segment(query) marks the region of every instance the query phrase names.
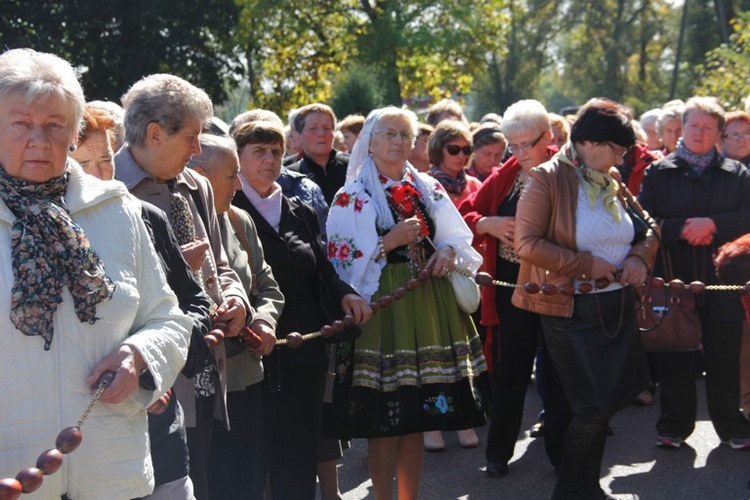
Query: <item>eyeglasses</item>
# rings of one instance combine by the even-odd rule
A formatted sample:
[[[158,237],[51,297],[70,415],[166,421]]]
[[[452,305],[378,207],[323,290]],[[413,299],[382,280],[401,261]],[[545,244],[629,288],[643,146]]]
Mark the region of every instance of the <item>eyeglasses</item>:
[[[508,149],[512,154],[516,155],[529,150],[535,147],[541,140],[547,131],[543,131],[538,137],[531,142],[524,143],[520,144],[508,144]]]
[[[620,156],[618,157],[623,157],[629,152],[630,148],[626,148],[624,147],[608,141],[604,143],[614,151],[616,155]]]
[[[737,141],[743,140],[750,139],[750,131],[742,133],[740,133],[735,132],[723,135],[723,138],[727,139],[731,139]]]
[[[404,131],[399,132],[395,130],[391,129],[383,130],[385,129],[379,129],[374,131],[375,134],[380,134],[387,138],[390,141],[392,141],[399,137],[404,141],[409,142],[413,141],[413,136],[411,133]]]
[[[456,156],[462,151],[464,155],[468,156],[472,154],[475,149],[471,146],[464,146],[462,147],[454,144],[450,144],[445,146],[446,151],[452,156]]]

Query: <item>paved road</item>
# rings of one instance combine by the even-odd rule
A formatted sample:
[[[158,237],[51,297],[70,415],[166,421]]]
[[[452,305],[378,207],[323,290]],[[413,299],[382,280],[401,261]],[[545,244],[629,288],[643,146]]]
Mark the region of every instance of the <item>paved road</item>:
[[[703,382],[699,380],[699,422],[695,432],[679,450],[662,450],[655,447],[654,425],[658,410],[658,401],[649,407],[631,406],[616,414],[612,420],[614,435],[609,438],[605,451],[603,488],[619,499],[662,500],[750,500],[750,451],[738,452],[720,444],[706,413]],[[446,433],[447,452],[425,454],[420,499],[495,499],[520,500],[549,498],[555,482],[555,475],[546,458],[542,441],[529,438],[526,431],[517,444],[509,475],[501,479],[489,479],[482,470],[485,464],[483,444],[487,426],[478,432],[482,441],[478,449],[464,450],[459,447],[455,433]],[[366,441],[355,439],[339,467],[341,490],[345,500],[373,498],[366,462]],[[523,430],[532,425],[540,403],[531,389],[528,394]]]

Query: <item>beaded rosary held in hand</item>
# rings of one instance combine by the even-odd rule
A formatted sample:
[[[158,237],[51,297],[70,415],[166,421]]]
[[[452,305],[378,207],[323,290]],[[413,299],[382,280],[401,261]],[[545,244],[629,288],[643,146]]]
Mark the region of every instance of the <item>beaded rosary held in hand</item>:
[[[36,467],[28,467],[17,474],[15,478],[7,478],[0,480],[0,500],[17,500],[22,493],[32,493],[41,487],[44,476],[53,474],[62,466],[63,454],[68,454],[76,450],[82,442],[82,433],[81,428],[104,391],[109,387],[115,376],[114,372],[109,371],[102,374],[96,385],[97,389],[92,399],[83,413],[76,426],[67,427],[60,432],[56,439],[55,447],[44,452],[37,458]]]

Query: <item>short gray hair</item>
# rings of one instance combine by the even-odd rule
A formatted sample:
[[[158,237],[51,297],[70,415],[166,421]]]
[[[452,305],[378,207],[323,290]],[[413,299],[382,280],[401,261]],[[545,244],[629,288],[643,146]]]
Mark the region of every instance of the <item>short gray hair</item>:
[[[196,119],[207,125],[213,115],[213,109],[211,101],[207,94],[202,90],[183,79],[173,75],[165,74],[155,74],[144,77],[134,84],[121,99],[126,112],[124,121],[126,132],[126,140],[130,143],[137,146],[142,145],[145,141],[148,124],[154,122],[158,124],[170,135],[174,135],[181,129],[187,120]]]
[[[76,72],[68,62],[53,54],[38,52],[31,49],[12,49],[0,55],[0,99],[5,100],[21,99],[30,104],[52,98],[62,103],[66,111],[66,116],[69,120],[70,132],[77,133],[80,127],[85,106],[85,97]]]
[[[208,171],[212,171],[215,167],[219,159],[229,156],[237,157],[237,149],[235,141],[228,137],[221,136],[210,134],[201,134],[199,138],[201,149],[201,154],[193,155],[187,165],[187,167],[193,169],[199,166]]]
[[[528,99],[519,101],[508,107],[503,116],[501,127],[502,132],[506,137],[514,136],[528,132],[540,133],[551,130],[550,118],[548,113],[544,106],[537,100]]]
[[[657,135],[662,136],[664,126],[669,122],[675,119],[678,119],[682,125],[684,108],[684,102],[680,100],[674,100],[666,104],[662,107],[662,111],[656,123],[656,127]]]

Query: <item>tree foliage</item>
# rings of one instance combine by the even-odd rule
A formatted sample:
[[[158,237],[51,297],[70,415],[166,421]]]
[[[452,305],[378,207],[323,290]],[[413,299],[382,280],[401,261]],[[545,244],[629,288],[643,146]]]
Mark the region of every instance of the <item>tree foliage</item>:
[[[740,14],[732,23],[733,32],[728,43],[711,50],[707,55],[706,63],[698,67],[699,81],[696,92],[706,95],[716,96],[726,109],[744,109],[743,99],[747,98],[750,94],[750,11]]]
[[[3,46],[8,48],[27,47],[58,54],[82,70],[84,90],[90,98],[118,100],[131,84],[144,75],[159,72],[169,72],[183,77],[207,91],[212,98],[219,101],[225,99],[225,80],[240,76],[243,68],[233,50],[232,30],[237,23],[237,9],[232,0],[185,0],[178,2],[135,0],[70,0],[29,2],[22,0],[4,0],[0,5],[0,30]]]

